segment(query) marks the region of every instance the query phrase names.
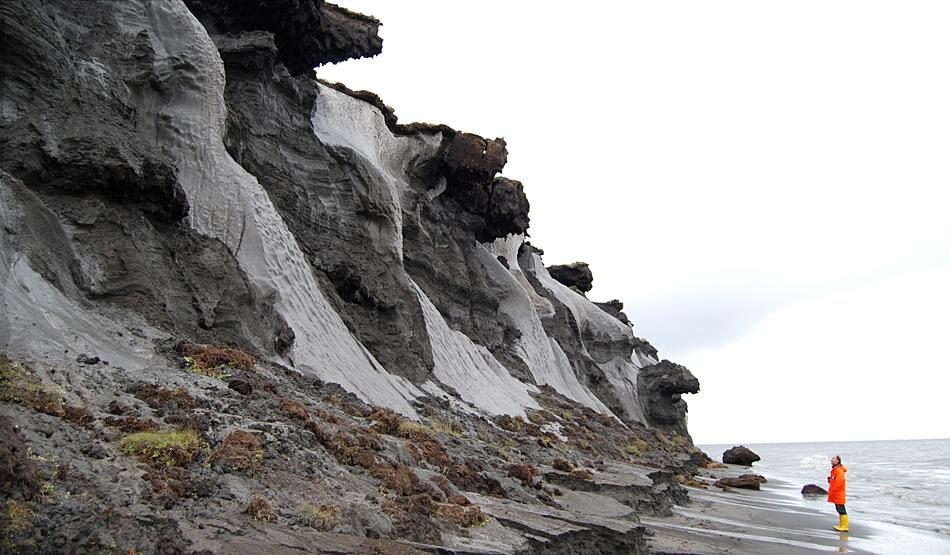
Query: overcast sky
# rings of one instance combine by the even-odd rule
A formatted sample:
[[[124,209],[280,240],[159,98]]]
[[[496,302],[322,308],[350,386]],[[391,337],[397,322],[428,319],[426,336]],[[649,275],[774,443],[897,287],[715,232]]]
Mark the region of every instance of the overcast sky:
[[[503,175],[523,182],[531,204],[531,241],[546,251],[546,264],[586,260],[595,274],[592,300],[622,299],[639,335],[650,340],[664,357],[688,365],[702,382],[702,393],[689,397],[691,432],[698,443],[841,440],[950,437],[950,355],[950,4],[946,2],[805,1],[526,2],[484,0],[480,2],[339,0],[342,5],[382,20],[383,55],[318,69],[318,76],[379,93],[403,121],[428,121],[507,140],[510,159]]]

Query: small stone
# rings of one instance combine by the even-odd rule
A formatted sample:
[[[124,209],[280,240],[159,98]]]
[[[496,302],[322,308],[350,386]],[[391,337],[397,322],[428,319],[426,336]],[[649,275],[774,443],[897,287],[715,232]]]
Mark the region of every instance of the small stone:
[[[253,390],[251,384],[244,380],[234,379],[228,382],[228,388],[229,388],[243,395],[249,395]]]

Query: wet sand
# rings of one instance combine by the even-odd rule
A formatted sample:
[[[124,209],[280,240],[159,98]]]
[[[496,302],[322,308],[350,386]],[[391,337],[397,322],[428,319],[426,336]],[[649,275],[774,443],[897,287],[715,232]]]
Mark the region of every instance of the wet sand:
[[[802,486],[771,479],[759,491],[736,489],[723,491],[715,487],[705,489],[689,487],[692,504],[686,507],[675,507],[673,517],[663,518],[643,517],[642,521],[654,534],[650,539],[651,548],[657,553],[696,554],[746,554],[826,553],[885,554],[900,553],[909,554],[950,553],[950,537],[925,532],[885,523],[862,521],[860,514],[852,514],[848,533],[839,533],[831,528],[839,522],[833,506],[823,500],[809,501],[795,496]],[[749,472],[749,468],[730,466],[726,468],[706,471],[711,479]]]

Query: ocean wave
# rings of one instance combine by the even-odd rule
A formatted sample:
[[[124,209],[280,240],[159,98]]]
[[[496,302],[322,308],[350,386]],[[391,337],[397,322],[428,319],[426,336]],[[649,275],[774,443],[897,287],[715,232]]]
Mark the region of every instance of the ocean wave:
[[[912,488],[900,485],[890,485],[888,486],[878,487],[878,492],[870,492],[873,499],[874,493],[904,501],[911,501],[920,504],[928,505],[936,507],[950,507],[950,500],[943,496],[943,492],[931,490],[925,490]]]
[[[829,457],[822,454],[807,456],[801,460],[799,464],[800,468],[813,469],[823,468],[829,466]]]

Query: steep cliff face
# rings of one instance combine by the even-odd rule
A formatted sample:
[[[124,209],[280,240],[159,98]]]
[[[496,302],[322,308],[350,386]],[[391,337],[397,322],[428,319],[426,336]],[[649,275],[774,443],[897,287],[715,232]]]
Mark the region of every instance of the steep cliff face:
[[[507,159],[506,142],[432,125],[402,125],[375,95],[317,82],[309,71],[314,65],[379,54],[378,21],[320,1],[134,0],[116,3],[55,1],[7,3],[0,7],[0,297],[0,354],[44,367],[42,379],[65,389],[63,400],[85,406],[84,431],[71,431],[57,440],[78,458],[104,459],[81,449],[85,440],[110,443],[118,432],[142,431],[126,421],[156,410],[165,425],[197,427],[208,441],[218,441],[239,425],[256,429],[278,453],[305,452],[309,462],[337,472],[337,490],[371,491],[381,482],[404,493],[386,501],[384,531],[389,537],[437,544],[454,538],[473,550],[492,546],[458,539],[471,536],[431,528],[432,506],[414,528],[399,520],[419,511],[402,505],[424,493],[410,487],[434,471],[463,491],[498,494],[502,477],[513,500],[568,511],[511,523],[510,508],[495,505],[496,519],[511,526],[492,540],[502,552],[548,548],[522,536],[558,538],[542,521],[585,522],[566,544],[575,549],[616,541],[640,550],[643,530],[616,522],[593,524],[576,515],[579,510],[517,469],[492,475],[509,456],[492,444],[500,430],[523,442],[516,460],[546,460],[554,443],[593,457],[630,458],[617,444],[666,430],[686,439],[675,448],[690,450],[681,393],[698,392],[698,382],[686,369],[657,359],[656,349],[637,337],[617,304],[597,305],[545,269],[540,254],[526,243],[529,204],[520,182],[500,175]],[[446,415],[463,422],[468,443],[448,449],[391,425],[405,418],[431,424]],[[266,424],[275,408],[292,415],[283,397],[298,397],[335,427],[334,433]],[[49,447],[55,410],[34,418],[23,410],[23,398],[4,396],[29,441]],[[629,484],[652,511],[669,510],[668,474],[637,475]],[[236,347],[255,355],[257,372],[219,353],[208,367],[179,340]],[[688,472],[697,463],[675,457],[667,440],[649,461]],[[170,527],[163,537],[175,551],[207,540],[195,527],[179,539]],[[144,392],[162,387],[167,397],[183,392],[172,411]],[[412,446],[365,438],[367,417],[374,433],[411,439]],[[213,474],[205,478],[220,491],[248,491]],[[307,473],[294,472],[278,490],[296,489]],[[149,484],[169,482],[165,469],[153,469]],[[580,290],[590,291],[590,269],[583,265]],[[193,499],[205,499],[211,490],[196,487]],[[207,501],[190,501],[192,510],[207,510]],[[356,523],[345,533],[367,536]],[[375,482],[349,468],[367,468]],[[410,474],[410,486],[393,485]]]

